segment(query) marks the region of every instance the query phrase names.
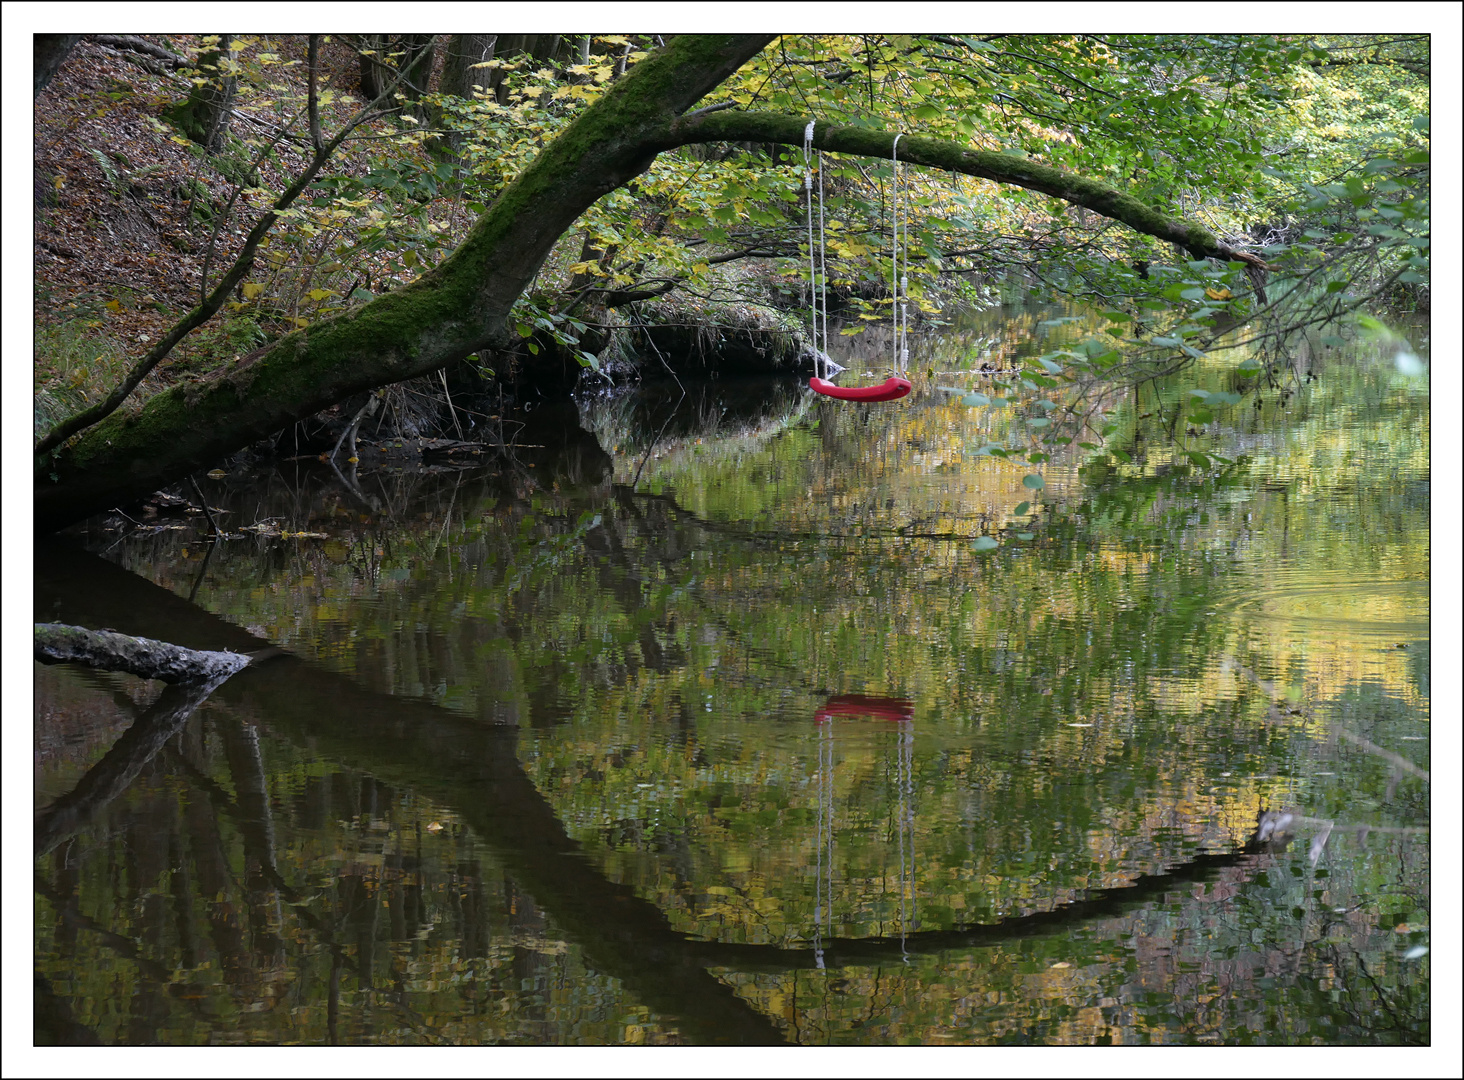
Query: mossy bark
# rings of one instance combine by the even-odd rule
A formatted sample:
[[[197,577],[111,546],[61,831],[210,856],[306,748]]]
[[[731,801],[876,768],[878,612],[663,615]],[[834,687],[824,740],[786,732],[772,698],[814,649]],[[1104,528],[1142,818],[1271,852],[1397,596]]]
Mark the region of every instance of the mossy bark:
[[[1112,185],[1005,153],[973,150],[954,142],[863,127],[837,126],[820,122],[815,127],[812,146],[824,151],[889,160],[896,149],[901,162],[970,175],[1047,194],[1064,201],[1087,208],[1139,231],[1184,248],[1197,258],[1216,257],[1263,265],[1258,257],[1232,250],[1201,225],[1168,216]],[[701,142],[752,142],[802,146],[808,117],[724,111],[678,121],[668,134],[673,146]]]

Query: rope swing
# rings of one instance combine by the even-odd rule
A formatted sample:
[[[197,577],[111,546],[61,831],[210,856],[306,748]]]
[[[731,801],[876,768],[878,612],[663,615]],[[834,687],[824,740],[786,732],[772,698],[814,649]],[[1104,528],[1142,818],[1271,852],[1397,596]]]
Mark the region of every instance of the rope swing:
[[[813,220],[814,189],[812,167],[814,120],[805,127],[803,146],[811,286],[813,297],[813,344],[815,372],[808,385],[817,393],[840,400],[885,401],[899,399],[910,393],[906,339],[908,317],[906,304],[907,278],[900,266],[899,174],[897,152],[900,135],[896,134],[892,150],[892,225],[893,377],[878,386],[851,388],[839,387],[827,379],[842,369],[828,357],[826,245],[824,229],[822,152],[818,152],[818,233],[815,247]],[[905,242],[908,248],[908,223]]]

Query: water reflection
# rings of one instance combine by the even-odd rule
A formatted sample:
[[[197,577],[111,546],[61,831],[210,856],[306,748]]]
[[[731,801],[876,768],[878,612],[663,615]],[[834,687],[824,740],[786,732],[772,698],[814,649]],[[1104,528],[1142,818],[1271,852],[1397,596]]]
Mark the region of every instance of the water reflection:
[[[1023,516],[1035,539],[980,553],[970,541],[1007,524],[1023,494],[1020,469],[968,454],[1005,422],[922,386],[895,410],[782,395],[700,427],[663,399],[640,415],[622,397],[579,405],[598,438],[544,428],[512,465],[288,472],[219,481],[208,497],[237,523],[274,522],[213,548],[185,528],[88,537],[111,561],[54,548],[38,555],[37,618],[119,628],[193,647],[282,651],[219,689],[91,822],[37,861],[37,966],[54,1031],[108,1042],[959,1043],[1420,1042],[1428,1033],[1429,922],[1427,456],[1393,433],[1417,431],[1427,403],[1362,364],[1318,385],[1300,431],[1254,408],[1208,439],[1248,441],[1250,460],[1202,473],[1155,445],[1140,464],[1078,458],[1054,463],[1043,505]],[[153,700],[135,681],[51,670],[38,674],[38,798],[63,796]],[[941,370],[976,372],[991,348],[1034,348],[1012,319],[955,343]]]
[[[914,743],[914,705],[909,700],[860,694],[832,695],[815,713],[818,735],[818,770],[813,779],[817,785],[817,841],[813,943],[816,968],[825,969],[822,936],[834,934],[834,877],[838,863],[835,848],[836,799],[834,778],[836,769],[835,719],[877,720],[896,724],[898,761],[894,784],[896,794],[893,814],[898,860],[897,886],[898,910],[895,920],[903,944],[906,933],[920,928],[916,908],[913,747]],[[887,901],[887,895],[876,897],[853,896],[854,904],[862,908]],[[879,892],[884,895],[888,874],[879,875]],[[857,920],[847,914],[843,920],[850,924]]]

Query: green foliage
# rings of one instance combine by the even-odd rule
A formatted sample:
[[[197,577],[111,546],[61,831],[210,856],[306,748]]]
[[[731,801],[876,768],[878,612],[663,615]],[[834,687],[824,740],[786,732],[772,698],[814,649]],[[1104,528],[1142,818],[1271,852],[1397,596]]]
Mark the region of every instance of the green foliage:
[[[58,421],[106,394],[127,373],[129,346],[107,326],[112,314],[137,301],[132,289],[119,288],[79,299],[61,300],[38,285],[35,310],[43,314],[34,329],[34,429],[37,434],[50,429]]]
[[[171,359],[170,367],[177,371],[201,375],[228,365],[268,340],[270,335],[253,314],[239,313],[229,315],[209,323],[195,332]]]

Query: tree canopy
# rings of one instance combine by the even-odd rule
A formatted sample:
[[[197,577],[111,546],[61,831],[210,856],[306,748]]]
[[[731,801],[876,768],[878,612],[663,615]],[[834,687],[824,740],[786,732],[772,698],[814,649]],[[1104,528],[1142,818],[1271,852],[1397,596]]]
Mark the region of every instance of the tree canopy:
[[[912,180],[910,291],[923,310],[992,298],[1005,282],[1075,296],[1109,313],[1108,335],[1039,359],[997,391],[1045,400],[1061,384],[1103,388],[1177,370],[1241,320],[1280,357],[1287,335],[1304,326],[1383,332],[1374,313],[1385,299],[1426,289],[1428,270],[1428,41],[1422,38],[995,34],[970,36],[688,36],[664,42],[613,36],[518,44],[466,69],[485,73],[470,96],[420,93],[421,41],[387,54],[374,39],[357,43],[371,70],[401,68],[397,82],[325,136],[319,116],[341,92],[318,78],[312,39],[306,89],[280,82],[281,56],[235,37],[224,60],[215,40],[198,43],[199,81],[231,79],[285,116],[275,138],[257,138],[256,163],[269,159],[296,121],[308,128],[307,152],[281,191],[261,188],[246,161],[235,187],[238,205],[261,206],[237,262],[203,272],[198,304],[101,405],[41,434],[36,456],[36,525],[50,529],[152,490],[356,393],[434,371],[453,361],[514,351],[544,330],[593,368],[599,358],[575,338],[611,311],[674,293],[714,298],[736,293],[738,264],[756,260],[764,294],[804,290],[802,142],[810,118],[829,190],[831,279],[866,322],[890,306],[887,192],[893,150]],[[286,332],[233,362],[118,409],[122,399],[188,334],[216,314],[288,287],[297,294]],[[1089,405],[1037,418],[1032,447],[991,449],[1041,463],[1050,444],[1103,438],[1100,393]],[[341,142],[384,121],[381,164],[363,174],[325,172]],[[475,222],[463,232],[432,211],[445,191]],[[390,291],[352,288],[370,264]],[[487,55],[477,41],[458,51]]]

